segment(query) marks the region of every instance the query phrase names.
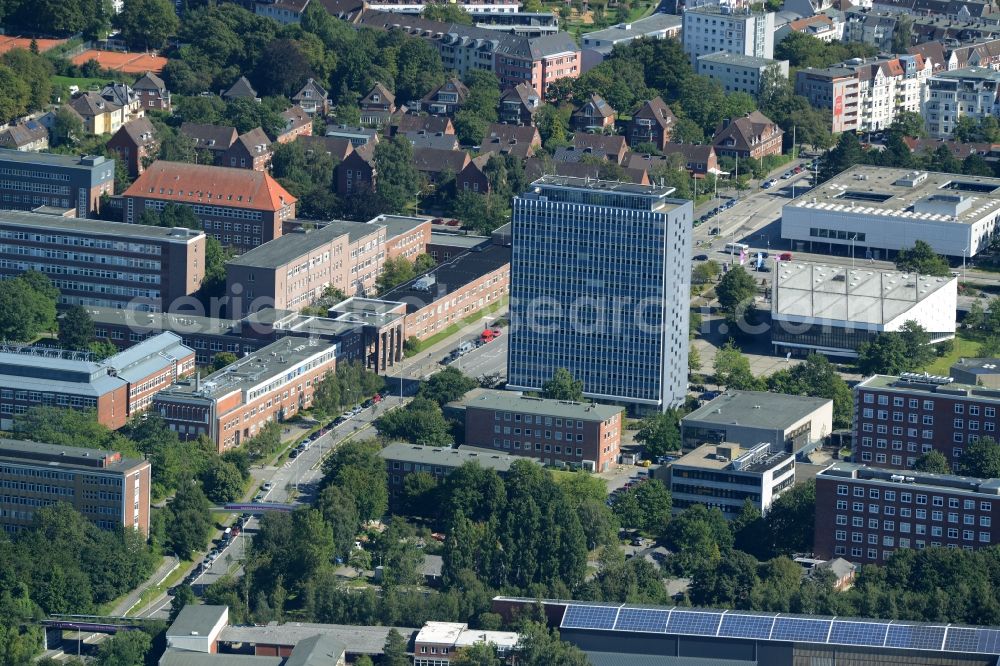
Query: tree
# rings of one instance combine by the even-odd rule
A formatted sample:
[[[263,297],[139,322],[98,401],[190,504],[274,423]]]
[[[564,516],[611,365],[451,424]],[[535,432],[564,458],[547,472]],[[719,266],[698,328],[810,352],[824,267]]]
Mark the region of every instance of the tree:
[[[473,20],[471,16],[461,5],[457,5],[445,3],[434,3],[425,5],[422,14],[425,19],[447,23],[455,23],[467,25],[473,25]]]
[[[59,343],[64,349],[79,350],[87,349],[90,343],[95,339],[95,326],[86,309],[80,306],[72,306],[59,319],[58,325],[59,329],[58,334]]]
[[[750,366],[749,361],[739,348],[730,340],[716,352],[714,363],[714,380],[717,385],[740,390],[756,390],[760,388],[761,382],[753,376]]]
[[[355,502],[359,519],[363,521],[378,519],[385,513],[388,505],[387,473],[383,459],[379,455],[381,447],[376,440],[351,440],[338,447],[324,462],[324,488],[334,484]]]
[[[699,264],[692,270],[692,281],[697,284],[704,284],[712,281],[722,272],[719,263],[714,260],[710,260]]]
[[[260,56],[252,76],[256,88],[261,95],[290,97],[300,90],[307,80],[316,76],[314,71],[299,42],[289,39],[277,39],[270,43]]]
[[[122,12],[114,19],[130,48],[147,51],[162,48],[168,37],[177,33],[179,22],[173,3],[168,0],[125,0]]]
[[[767,378],[767,389],[776,393],[826,398],[834,401],[834,428],[849,428],[853,414],[853,395],[847,384],[837,371],[834,365],[824,356],[810,353],[805,362],[788,369],[778,371]]]
[[[55,113],[51,135],[51,143],[55,147],[75,144],[82,137],[84,133],[83,123],[81,117],[69,107],[64,105],[59,108]]]
[[[420,386],[418,394],[422,397],[432,400],[442,407],[448,403],[460,399],[469,391],[478,386],[478,382],[474,379],[465,375],[457,367],[450,366],[436,373]]]
[[[0,60],[5,65],[11,68],[29,88],[28,110],[41,110],[45,108],[51,103],[53,88],[51,78],[54,72],[52,62],[47,58],[22,48],[16,48],[5,53]]]
[[[970,305],[967,313],[963,321],[963,324],[965,328],[975,333],[981,330],[986,320],[986,315],[983,306],[976,298]]]
[[[450,663],[454,666],[502,666],[503,663],[497,654],[496,646],[492,643],[482,642],[478,642],[468,647],[459,648]]]
[[[939,474],[950,474],[951,472],[947,458],[942,454],[934,449],[923,454],[917,458],[914,465],[914,469],[918,471]]]
[[[716,287],[716,294],[721,308],[728,316],[737,314],[741,308],[745,308],[752,303],[757,291],[756,283],[753,277],[741,266],[737,266],[726,272]]]
[[[751,594],[760,582],[758,574],[758,560],[751,555],[734,549],[728,553],[717,566],[700,570],[693,579],[690,590],[691,603],[705,607],[734,606],[738,608],[750,608]]]
[[[634,489],[637,501],[641,514],[640,529],[656,534],[661,534],[665,529],[670,519],[672,504],[672,498],[664,483],[654,479],[649,479],[638,484]]]
[[[31,100],[31,91],[29,85],[9,66],[0,63],[0,122],[8,122],[26,114]]]
[[[811,480],[806,483],[794,486],[786,491],[773,502],[765,518],[770,540],[769,545],[772,555],[790,555],[794,553],[810,551],[813,542],[816,496],[815,481]]]
[[[876,335],[872,340],[861,344],[858,348],[858,366],[862,373],[866,375],[880,374],[897,375],[913,367],[907,355],[907,348],[903,339],[898,333],[890,332]]]
[[[452,206],[452,213],[454,217],[462,221],[464,226],[471,229],[480,234],[487,235],[507,222],[509,217],[508,200],[493,192],[485,194],[462,190],[457,194]]]
[[[544,398],[579,402],[584,400],[582,381],[575,379],[569,371],[565,368],[560,367],[555,370],[551,379],[543,384],[542,392]]]
[[[189,584],[181,584],[176,590],[171,601],[171,606],[168,621],[172,623],[185,605],[197,603],[197,598]]]
[[[375,147],[374,160],[377,176],[377,194],[386,212],[399,213],[404,211],[409,203],[416,197],[419,184],[418,175],[412,163],[412,144],[404,137],[397,136],[391,140],[380,141]]]
[[[386,637],[382,658],[380,662],[381,666],[409,666],[410,661],[407,655],[407,642],[399,632],[393,628],[388,633]]]
[[[578,648],[560,640],[558,632],[554,629],[550,630],[543,624],[531,622],[527,622],[520,628],[518,643],[514,651],[516,662],[524,666],[587,666],[589,662],[585,654]]]
[[[911,249],[903,249],[899,251],[896,261],[896,266],[898,270],[906,272],[913,272],[924,275],[937,276],[950,276],[950,268],[947,262],[933,250],[927,242],[918,239]]]
[[[213,356],[212,365],[213,371],[218,371],[238,361],[238,357],[232,352],[218,352]]]
[[[422,397],[417,397],[403,408],[392,410],[375,420],[375,426],[381,436],[393,440],[402,440],[428,446],[442,446],[449,445],[454,441],[449,425],[444,417],[440,406],[432,400]]]
[[[219,504],[239,500],[245,491],[246,483],[245,479],[238,468],[232,463],[218,459],[203,477],[204,490],[209,499]]]
[[[899,15],[894,28],[892,36],[891,48],[893,53],[906,53],[909,48],[913,45],[913,18],[904,13]]]
[[[707,509],[704,504],[694,504],[673,518],[668,525],[664,536],[669,547],[674,553],[671,561],[676,570],[687,575],[717,566],[722,558],[722,554],[732,548],[733,538],[726,519],[718,508]]]
[[[0,282],[0,340],[31,342],[40,332],[54,330],[56,319],[56,303],[59,293],[46,276],[30,269],[17,278]]]
[[[958,462],[959,467],[964,475],[980,478],[1000,478],[1000,444],[995,440],[989,437],[983,437],[976,441],[968,443]]]
[[[930,342],[930,336],[926,329],[914,320],[907,320],[902,326],[899,333],[905,347],[910,366],[914,368],[921,368],[932,362],[936,356],[934,348]]]
[[[183,559],[189,559],[194,552],[204,549],[208,542],[210,530],[212,526],[209,511],[210,505],[208,499],[197,484],[192,481],[180,487],[172,501],[168,504],[167,531],[170,545],[177,556]]]
[[[668,452],[681,450],[680,425],[681,414],[676,410],[671,409],[666,412],[653,414],[644,418],[640,423],[640,427],[635,437],[636,441],[643,442],[647,458],[661,456]]]
[[[99,646],[96,662],[99,666],[137,666],[145,663],[145,656],[152,646],[152,640],[148,633],[141,631],[123,631],[111,637]]]

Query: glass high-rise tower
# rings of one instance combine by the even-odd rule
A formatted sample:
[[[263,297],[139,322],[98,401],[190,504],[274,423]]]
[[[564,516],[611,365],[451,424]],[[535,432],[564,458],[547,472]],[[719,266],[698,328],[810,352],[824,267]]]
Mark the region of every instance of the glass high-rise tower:
[[[514,198],[512,228],[513,250],[511,270],[510,343],[508,357],[508,389],[538,391],[560,366],[582,381],[586,397],[624,404],[639,412],[662,410],[683,403],[687,387],[691,262],[692,202],[670,198],[673,188],[546,175],[532,184],[526,193]]]

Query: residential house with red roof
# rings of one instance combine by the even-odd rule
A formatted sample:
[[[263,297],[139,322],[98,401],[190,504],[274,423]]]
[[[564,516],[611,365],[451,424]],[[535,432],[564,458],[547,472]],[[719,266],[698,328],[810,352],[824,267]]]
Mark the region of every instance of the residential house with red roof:
[[[270,163],[272,157],[271,142],[261,128],[257,127],[239,136],[226,152],[222,154],[218,165],[260,171],[265,171]]]
[[[145,171],[123,194],[126,222],[135,223],[145,209],[161,210],[168,202],[188,206],[202,223],[206,234],[210,234],[224,245],[243,252],[281,236],[284,222],[295,217],[295,205],[297,200],[267,173],[256,170],[160,161],[151,164]]]
[[[183,122],[180,128],[179,133],[191,141],[196,151],[204,151],[212,156],[213,163],[220,164],[223,156],[236,141],[239,135],[234,127],[206,124]]]
[[[578,109],[574,111],[571,117],[571,124],[574,130],[588,132],[603,132],[614,126],[616,111],[598,94],[592,93]]]
[[[479,150],[481,154],[508,154],[521,159],[532,157],[537,149],[541,148],[541,139],[538,130],[532,126],[523,126],[494,123],[488,127]]]
[[[452,77],[440,86],[430,92],[418,102],[418,109],[432,115],[453,117],[464,103],[469,92],[468,88],[456,77]]]
[[[742,117],[724,120],[717,130],[713,139],[713,146],[717,155],[721,156],[760,159],[770,155],[781,155],[783,130],[775,123],[758,111],[754,111]]]
[[[503,123],[513,125],[533,125],[535,116],[542,103],[542,99],[538,92],[527,82],[521,82],[516,85],[506,89],[501,95],[498,112],[498,120]]]
[[[312,119],[300,106],[296,105],[283,112],[281,114],[286,123],[284,128],[275,138],[275,143],[289,143],[302,136],[311,136],[313,132],[313,124]]]
[[[717,155],[712,145],[694,144],[667,144],[663,156],[634,153],[629,153],[624,161],[623,166],[636,170],[643,170],[651,174],[651,178],[655,178],[655,173],[658,169],[675,168],[678,159],[682,159],[682,163],[691,175],[699,179],[710,173],[719,173],[719,168]],[[678,154],[680,158],[673,157]]]
[[[144,117],[132,120],[123,125],[112,137],[107,143],[107,147],[116,153],[118,157],[126,165],[131,178],[136,178],[143,172],[145,160],[154,158],[159,148],[159,142],[156,136],[156,129],[148,118]]]
[[[360,120],[362,124],[380,127],[388,123],[397,109],[395,102],[395,95],[380,82],[376,82],[372,88],[359,102]]]
[[[630,147],[634,147],[644,143],[651,143],[661,151],[670,141],[673,129],[677,121],[676,117],[661,97],[659,96],[645,102],[633,114],[627,128],[627,141]]]
[[[163,80],[153,72],[147,72],[134,83],[132,87],[139,99],[142,107],[147,110],[152,109],[161,110],[169,112],[172,110],[171,96]]]

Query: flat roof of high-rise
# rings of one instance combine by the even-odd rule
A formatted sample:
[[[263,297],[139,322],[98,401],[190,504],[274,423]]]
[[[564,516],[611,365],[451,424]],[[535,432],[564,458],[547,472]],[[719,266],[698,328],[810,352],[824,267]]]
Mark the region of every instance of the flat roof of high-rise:
[[[589,421],[605,421],[622,412],[623,407],[586,401],[581,402],[550,399],[528,396],[512,391],[481,389],[456,402],[463,407],[475,407]]]
[[[196,239],[204,237],[204,232],[183,227],[164,227],[71,217],[64,217],[26,211],[0,210],[0,226],[14,226],[46,232],[59,232],[79,234],[90,236],[112,237],[124,240],[146,240],[150,241],[187,244]]]
[[[845,462],[836,462],[818,473],[817,478],[831,479],[844,478],[856,480],[897,484],[902,489],[921,489],[935,491],[953,491],[1000,496],[1000,479],[995,478],[985,479],[955,475],[921,472],[910,469],[901,470],[870,467],[862,464]]]

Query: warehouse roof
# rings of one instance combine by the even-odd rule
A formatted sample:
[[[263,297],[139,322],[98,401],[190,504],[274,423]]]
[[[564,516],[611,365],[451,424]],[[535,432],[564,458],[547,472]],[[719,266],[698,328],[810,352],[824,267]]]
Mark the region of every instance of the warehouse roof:
[[[342,643],[349,654],[382,655],[387,634],[393,629],[400,633],[408,642],[418,629],[403,627],[375,626],[362,626],[292,622],[283,624],[273,623],[263,626],[228,626],[223,629],[218,638],[219,642],[291,646],[317,635],[326,636]]]
[[[178,227],[174,228],[70,217],[65,217],[25,211],[2,210],[0,214],[0,226],[16,226],[48,232],[62,232],[90,236],[111,237],[123,240],[144,240],[174,243],[187,243],[205,235],[201,231]]]

